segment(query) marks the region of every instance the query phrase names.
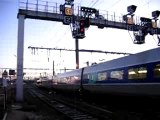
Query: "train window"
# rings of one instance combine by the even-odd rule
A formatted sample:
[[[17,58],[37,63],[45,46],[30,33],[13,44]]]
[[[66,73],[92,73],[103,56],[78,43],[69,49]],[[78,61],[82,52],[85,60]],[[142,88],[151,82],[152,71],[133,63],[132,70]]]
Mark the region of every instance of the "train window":
[[[83,77],[83,82],[84,84],[89,82],[89,74],[84,74]]]
[[[146,67],[141,67],[137,68],[132,68],[128,70],[128,79],[145,79],[147,76],[147,71]]]
[[[96,73],[93,73],[89,75],[89,83],[93,83],[96,82]]]
[[[160,64],[157,64],[154,69],[154,78],[160,78]]]
[[[110,75],[110,77],[111,79],[122,80],[123,78],[124,71],[122,70],[118,70],[120,71],[112,71]]]
[[[98,81],[102,81],[107,79],[107,72],[100,72],[102,73],[98,73]]]

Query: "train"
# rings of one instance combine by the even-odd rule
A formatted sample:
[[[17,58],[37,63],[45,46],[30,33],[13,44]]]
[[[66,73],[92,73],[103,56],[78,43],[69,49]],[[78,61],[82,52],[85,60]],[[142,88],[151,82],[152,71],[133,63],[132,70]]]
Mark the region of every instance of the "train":
[[[85,91],[88,93],[86,94],[99,95],[111,94],[118,95],[140,96],[160,96],[160,57],[159,52],[160,54],[160,48],[156,48],[148,50],[142,52],[119,58],[104,62],[90,66],[74,70],[56,75],[50,84],[50,87],[56,90],[65,91]]]
[[[50,79],[46,76],[42,76],[44,77],[40,77],[36,82],[36,85],[39,87],[48,87],[49,88],[52,84],[52,79]]]

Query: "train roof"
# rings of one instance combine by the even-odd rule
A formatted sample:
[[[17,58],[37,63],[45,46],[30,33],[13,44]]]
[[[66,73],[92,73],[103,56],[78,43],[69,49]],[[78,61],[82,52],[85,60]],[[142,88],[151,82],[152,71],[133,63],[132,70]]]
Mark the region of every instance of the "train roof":
[[[160,57],[159,52],[160,54],[160,48],[156,48],[154,49],[153,49],[145,51],[138,53],[123,57],[112,60],[97,64],[87,67],[84,70],[84,74],[86,73],[90,73],[102,71],[108,70],[121,68],[131,66],[142,64],[150,63],[152,62],[156,62],[160,61]],[[81,70],[83,69],[79,69],[75,70],[68,72],[57,75],[59,77],[63,77],[79,75],[81,74]]]
[[[61,77],[64,78],[62,77],[74,76],[82,74],[81,73],[81,69],[78,69],[71,71],[60,74],[56,75],[61,78]]]
[[[149,50],[138,53],[131,55],[123,57],[108,61],[101,63],[88,67],[87,66],[84,70],[85,73],[96,72],[106,70],[120,68],[131,66],[142,64],[154,62],[160,61],[160,48],[155,48],[150,50]]]

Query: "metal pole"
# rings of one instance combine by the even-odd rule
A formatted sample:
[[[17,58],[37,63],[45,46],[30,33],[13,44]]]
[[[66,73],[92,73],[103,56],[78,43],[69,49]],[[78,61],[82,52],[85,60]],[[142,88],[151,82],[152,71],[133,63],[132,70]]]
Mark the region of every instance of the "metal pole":
[[[6,85],[4,88],[4,109],[6,112],[7,108],[7,96]],[[6,80],[6,79],[5,78],[5,80]]]
[[[54,64],[54,59],[53,62],[53,77],[55,75]]]
[[[26,10],[28,10],[28,0],[27,1],[26,6]]]
[[[24,20],[25,16],[23,15],[19,15],[18,18],[18,38],[17,53],[17,73],[16,88],[16,101],[19,102],[23,101],[23,58],[24,42]]]
[[[37,12],[38,10],[38,0],[37,1]]]
[[[56,4],[56,14],[57,12],[57,2]],[[54,13],[54,9],[53,7],[53,11]]]
[[[79,43],[77,38],[75,41],[75,43],[76,51],[75,49],[76,55],[76,69],[79,69]]]
[[[3,77],[3,83],[4,95],[4,109],[6,112],[7,108],[7,94],[6,89],[7,85],[7,81],[6,77]]]

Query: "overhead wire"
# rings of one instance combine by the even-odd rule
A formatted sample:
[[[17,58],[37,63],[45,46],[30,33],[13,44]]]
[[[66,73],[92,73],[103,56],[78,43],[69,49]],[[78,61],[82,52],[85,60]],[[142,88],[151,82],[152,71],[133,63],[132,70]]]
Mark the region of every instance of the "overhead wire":
[[[67,28],[63,33],[62,37],[61,37],[56,41],[56,45],[57,44],[63,40],[64,40],[64,36],[67,34],[68,30],[69,25]],[[58,47],[57,45],[56,47]]]
[[[79,1],[81,2],[78,2],[79,6],[82,2],[82,0]]]
[[[134,43],[134,40],[131,35],[128,29],[128,33],[133,43]]]
[[[155,38],[154,37],[153,35],[152,37],[154,41],[155,41],[156,45],[160,46],[160,38],[157,34],[157,38],[158,40],[157,42]]]
[[[153,35],[152,37],[156,44],[157,44],[156,40]]]
[[[92,7],[96,5],[99,1],[100,0],[96,0],[94,3],[94,0],[93,0],[89,3],[91,4],[87,6],[89,6]],[[92,5],[92,3],[93,3],[93,4]]]
[[[123,0],[118,0],[115,2],[108,8],[106,9],[111,9],[112,8],[120,2]]]
[[[91,7],[92,7],[98,3],[99,1],[100,0],[96,0],[92,5]]]

